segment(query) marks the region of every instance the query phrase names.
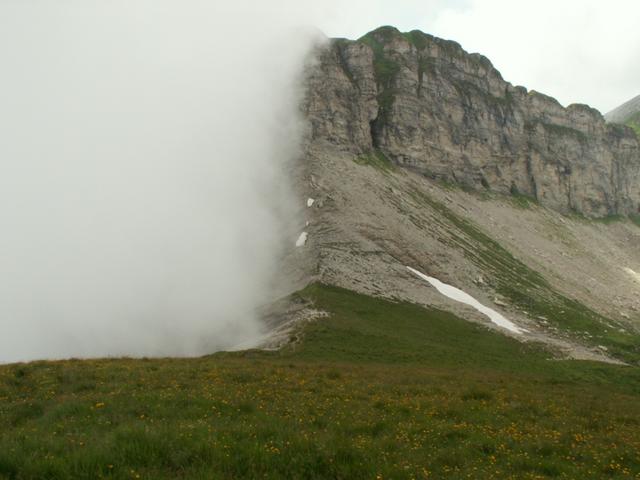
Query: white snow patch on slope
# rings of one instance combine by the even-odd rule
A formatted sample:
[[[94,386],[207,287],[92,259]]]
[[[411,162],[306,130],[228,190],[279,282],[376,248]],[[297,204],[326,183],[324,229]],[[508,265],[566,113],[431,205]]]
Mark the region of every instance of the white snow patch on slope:
[[[496,311],[482,304],[474,298],[465,292],[457,288],[444,283],[435,278],[426,275],[408,266],[406,268],[411,272],[429,283],[434,287],[442,294],[456,301],[469,305],[488,317],[493,323],[514,333],[521,334],[528,331],[519,327]]]
[[[301,247],[305,245],[308,237],[308,233],[306,232],[302,232],[298,238],[296,242],[296,247]]]
[[[625,271],[633,278],[638,282],[640,282],[640,274],[629,268],[625,267],[624,270]]]
[[[315,199],[311,198],[308,198],[307,202],[307,206],[308,208],[312,207],[315,202]]]

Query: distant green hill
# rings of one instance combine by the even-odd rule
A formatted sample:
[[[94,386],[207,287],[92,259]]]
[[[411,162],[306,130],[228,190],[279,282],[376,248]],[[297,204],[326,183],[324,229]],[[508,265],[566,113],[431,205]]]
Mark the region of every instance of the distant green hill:
[[[639,95],[608,113],[605,116],[608,122],[624,124],[632,127],[640,135],[640,95]]]

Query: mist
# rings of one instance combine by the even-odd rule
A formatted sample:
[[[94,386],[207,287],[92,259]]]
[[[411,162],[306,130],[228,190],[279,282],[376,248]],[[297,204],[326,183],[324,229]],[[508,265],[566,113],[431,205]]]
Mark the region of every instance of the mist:
[[[94,0],[33,1],[11,0],[0,3],[0,266],[0,362],[78,357],[198,355],[232,347],[262,333],[255,309],[271,298],[280,256],[295,245],[298,208],[288,172],[298,156],[304,123],[299,113],[303,64],[319,35],[309,26],[317,13],[307,2],[281,2],[263,7],[244,0],[230,5],[218,2],[153,0],[100,1]]]

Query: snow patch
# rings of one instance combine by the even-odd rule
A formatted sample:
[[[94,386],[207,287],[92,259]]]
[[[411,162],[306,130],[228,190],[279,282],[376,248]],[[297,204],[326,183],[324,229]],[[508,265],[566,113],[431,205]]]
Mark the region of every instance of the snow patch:
[[[523,334],[526,330],[517,326],[495,310],[485,306],[465,292],[457,288],[444,283],[435,278],[426,275],[408,266],[406,268],[421,279],[425,280],[438,290],[442,294],[456,301],[469,305],[488,317],[493,323],[516,334]]]
[[[625,267],[623,270],[626,272],[633,278],[638,282],[640,282],[640,274],[629,268]]]
[[[307,241],[308,237],[308,233],[306,232],[302,232],[298,238],[296,242],[296,247],[301,247],[305,245]]]
[[[315,202],[315,199],[311,198],[308,198],[307,202],[307,206],[308,208],[312,207]]]

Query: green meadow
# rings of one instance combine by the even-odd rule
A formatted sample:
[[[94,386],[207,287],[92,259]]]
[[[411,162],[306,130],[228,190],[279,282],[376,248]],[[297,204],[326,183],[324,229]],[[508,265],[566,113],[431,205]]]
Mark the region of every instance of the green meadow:
[[[0,479],[410,479],[592,479],[640,478],[640,368],[561,360],[537,345],[524,344],[441,311],[367,297],[334,287],[313,285],[297,294],[331,315],[306,325],[297,335],[301,340],[277,352],[250,351],[218,354],[194,359],[117,359],[44,362],[0,366]]]

